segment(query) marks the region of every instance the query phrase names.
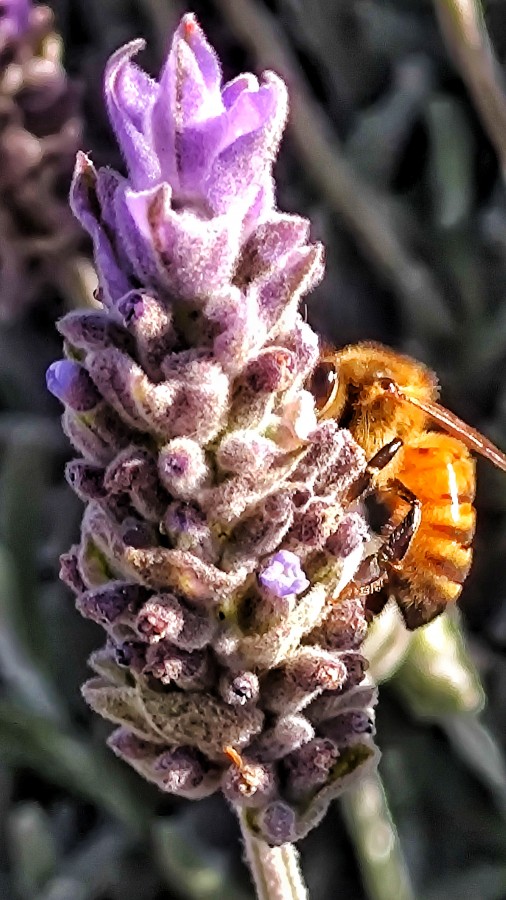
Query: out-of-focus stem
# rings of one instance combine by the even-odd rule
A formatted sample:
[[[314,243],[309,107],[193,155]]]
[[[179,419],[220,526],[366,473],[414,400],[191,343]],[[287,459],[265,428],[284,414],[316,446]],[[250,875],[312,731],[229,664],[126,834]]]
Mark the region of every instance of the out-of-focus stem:
[[[485,25],[480,0],[434,0],[435,6],[445,40],[463,79],[473,99],[484,126],[497,152],[503,173],[506,178],[506,94],[503,76],[494,54]]]
[[[285,844],[280,847],[271,847],[255,838],[248,827],[243,812],[239,816],[244,843],[246,857],[255,886],[258,900],[309,900],[309,896],[300,871],[298,853],[294,846],[290,844]]]
[[[57,279],[64,295],[68,300],[69,305],[73,308],[92,307],[99,308],[99,303],[95,300],[94,292],[97,285],[97,276],[92,263],[84,256],[75,254],[68,259],[62,259],[59,263],[57,273]]]
[[[400,846],[396,829],[391,817],[380,776],[376,773],[365,778],[355,787],[349,789],[341,799],[348,828],[354,845],[368,897],[372,900],[414,900],[414,895]]]
[[[342,152],[339,142],[322,110],[313,99],[297,63],[273,16],[253,0],[216,0],[216,4],[239,39],[253,51],[259,67],[272,69],[282,76],[288,87],[291,107],[289,125],[298,154],[309,175],[329,204],[345,222],[364,252],[404,302],[413,328],[441,333],[452,331],[451,318],[429,270],[420,260],[411,255],[392,222],[393,211],[386,196],[377,189],[363,183]]]

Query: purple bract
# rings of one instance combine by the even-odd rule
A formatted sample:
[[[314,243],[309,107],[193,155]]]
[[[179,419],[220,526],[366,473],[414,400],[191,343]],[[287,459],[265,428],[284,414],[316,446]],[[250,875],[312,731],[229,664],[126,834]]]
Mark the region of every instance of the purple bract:
[[[229,289],[241,246],[260,221],[274,208],[274,186],[271,171],[287,113],[287,92],[282,80],[273,73],[265,73],[261,84],[254,75],[242,75],[223,86],[219,62],[193,15],[185,15],[175,33],[168,58],[157,83],[132,62],[132,57],[142,49],[143,41],[135,41],[114,53],[106,70],[105,92],[109,114],[127,165],[128,180],[105,168],[96,173],[84,155],[78,163],[71,199],[74,211],[94,239],[97,261],[102,278],[105,303],[116,303],[139,279],[151,288],[173,292],[190,299]]]

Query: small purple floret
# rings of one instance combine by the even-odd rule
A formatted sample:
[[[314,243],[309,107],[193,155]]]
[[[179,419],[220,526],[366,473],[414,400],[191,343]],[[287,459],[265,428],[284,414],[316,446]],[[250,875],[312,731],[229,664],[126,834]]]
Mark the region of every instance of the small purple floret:
[[[306,577],[301,567],[299,558],[293,552],[282,550],[272,556],[268,564],[259,575],[261,585],[279,597],[285,597],[302,593],[309,585],[309,581]]]
[[[76,371],[79,367],[70,361],[66,360],[60,360],[51,364],[48,368],[46,374],[46,382],[48,390],[58,399],[63,401],[76,376]]]
[[[101,400],[98,392],[85,369],[77,363],[66,359],[53,362],[48,368],[46,374],[46,384],[49,391],[59,400],[77,411],[86,411],[92,409]]]

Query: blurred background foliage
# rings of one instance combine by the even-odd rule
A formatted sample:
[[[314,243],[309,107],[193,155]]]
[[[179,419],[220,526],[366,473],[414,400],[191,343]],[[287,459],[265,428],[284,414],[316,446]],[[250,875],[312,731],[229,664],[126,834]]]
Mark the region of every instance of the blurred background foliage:
[[[487,133],[458,69],[463,60],[445,47],[432,2],[425,0],[198,0],[191,6],[175,0],[53,0],[57,27],[63,39],[64,62],[82,110],[80,143],[100,163],[121,167],[102,104],[101,79],[106,57],[120,44],[140,34],[149,42],[141,62],[155,74],[181,13],[193,8],[220,54],[228,78],[245,69],[270,66],[287,75],[293,99],[291,121],[277,168],[280,207],[307,215],[327,250],[327,277],[307,304],[308,320],[336,345],[375,338],[419,357],[439,373],[444,403],[506,448],[506,203],[504,181],[493,136]],[[86,710],[79,694],[89,652],[102,641],[97,628],[79,617],[58,577],[58,557],[77,537],[81,506],[62,481],[63,466],[70,452],[59,426],[57,405],[44,391],[44,367],[61,353],[53,322],[58,315],[92,297],[93,280],[84,240],[58,277],[34,291],[32,282],[40,273],[28,262],[19,277],[17,303],[1,306],[0,367],[0,897],[12,900],[157,900],[164,898],[243,900],[253,897],[232,816],[219,797],[193,805],[158,795],[126,770],[104,747],[105,726]],[[301,845],[303,866],[313,900],[341,897],[374,900],[503,900],[506,896],[506,604],[506,482],[503,475],[478,462],[476,560],[456,617],[444,617],[410,639],[391,608],[382,616],[368,640],[372,671],[381,683],[377,738],[383,754],[379,776],[362,783]],[[482,10],[499,62],[506,58],[506,3],[489,0]],[[11,263],[0,209],[0,276]],[[18,222],[20,242],[30,237],[30,222]]]

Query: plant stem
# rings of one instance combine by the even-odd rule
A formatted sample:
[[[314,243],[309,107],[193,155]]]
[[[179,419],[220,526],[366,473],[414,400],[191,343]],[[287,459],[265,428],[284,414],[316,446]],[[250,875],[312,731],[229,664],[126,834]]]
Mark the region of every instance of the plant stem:
[[[363,779],[357,786],[348,790],[341,799],[348,829],[354,845],[369,900],[414,900],[414,894],[394,823],[391,817],[380,776],[377,773]]]
[[[285,844],[280,847],[271,848],[266,843],[255,838],[246,823],[244,814],[240,812],[239,816],[247,860],[255,886],[258,900],[308,900],[309,896],[300,871],[298,853],[294,846],[290,844]]]
[[[494,54],[485,25],[482,8],[479,0],[434,0],[436,10],[445,40],[463,79],[473,99],[484,126],[497,153],[504,177],[506,177],[506,95],[503,76]]]

